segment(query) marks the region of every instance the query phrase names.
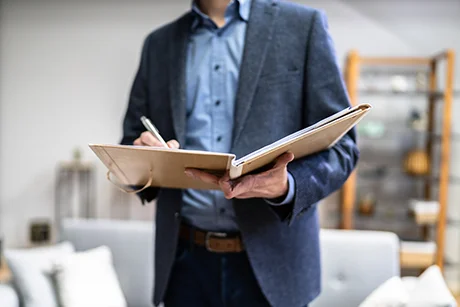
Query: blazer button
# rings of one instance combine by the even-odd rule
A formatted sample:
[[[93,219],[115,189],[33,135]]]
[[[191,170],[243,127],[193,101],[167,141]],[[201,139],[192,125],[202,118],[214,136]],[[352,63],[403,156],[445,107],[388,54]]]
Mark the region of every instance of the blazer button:
[[[175,214],[174,215],[177,220],[180,216],[179,212],[175,212]]]

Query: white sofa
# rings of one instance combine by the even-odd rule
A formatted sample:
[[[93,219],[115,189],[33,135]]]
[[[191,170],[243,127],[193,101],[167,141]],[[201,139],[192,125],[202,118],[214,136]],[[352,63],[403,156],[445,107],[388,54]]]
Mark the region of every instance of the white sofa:
[[[399,275],[399,240],[393,233],[353,231],[329,230],[321,230],[321,240],[323,275],[323,288],[321,296],[312,303],[312,307],[328,307],[332,306],[351,307],[356,307],[375,289],[390,277]],[[130,307],[151,307],[151,297],[153,282],[153,225],[147,222],[103,220],[68,220],[63,223],[63,232],[61,240],[68,240],[72,242],[77,250],[85,250],[102,245],[106,245],[110,247],[113,253],[114,263],[124,294]],[[7,285],[0,285],[0,307],[18,307],[18,298],[12,287]]]

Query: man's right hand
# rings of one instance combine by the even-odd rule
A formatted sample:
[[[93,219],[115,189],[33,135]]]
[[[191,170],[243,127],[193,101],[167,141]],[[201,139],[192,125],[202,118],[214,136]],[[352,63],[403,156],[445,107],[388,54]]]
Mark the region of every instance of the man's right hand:
[[[151,133],[148,131],[146,131],[141,134],[139,138],[138,138],[134,141],[133,145],[140,146],[164,147],[162,143]],[[167,142],[168,147],[174,149],[178,149],[181,145],[175,140],[171,140]]]

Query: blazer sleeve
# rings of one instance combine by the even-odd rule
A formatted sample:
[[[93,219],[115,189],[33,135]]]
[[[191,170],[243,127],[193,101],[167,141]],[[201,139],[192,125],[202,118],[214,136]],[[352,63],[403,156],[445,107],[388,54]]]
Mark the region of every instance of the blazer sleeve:
[[[326,16],[319,11],[315,11],[310,32],[305,65],[305,75],[304,94],[305,100],[303,114],[306,127],[350,106],[349,99],[337,61],[332,40],[329,34]],[[360,153],[357,148],[355,130],[353,129],[344,136],[336,145],[329,149],[313,155],[292,162],[287,166],[295,181],[295,196],[288,219],[291,225],[297,217],[309,212],[318,202],[340,188],[345,182],[355,167]]]
[[[133,145],[134,140],[139,137],[141,133],[145,130],[139,118],[143,115],[148,114],[148,89],[147,82],[149,59],[148,60],[150,35],[144,42],[139,66],[130,93],[128,106],[123,121],[123,136],[120,144],[125,145]],[[159,190],[158,188],[148,188],[137,194],[140,198],[143,204],[147,201],[149,202],[155,199]],[[131,187],[134,189],[138,189],[140,187]]]

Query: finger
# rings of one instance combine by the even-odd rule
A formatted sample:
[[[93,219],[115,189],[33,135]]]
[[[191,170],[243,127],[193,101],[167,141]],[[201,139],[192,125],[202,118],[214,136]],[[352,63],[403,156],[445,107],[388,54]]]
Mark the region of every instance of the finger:
[[[227,172],[219,179],[218,183],[225,196],[229,196],[232,193],[235,182],[234,181],[230,179],[229,172]]]
[[[180,145],[178,141],[174,140],[171,140],[167,142],[168,147],[174,149],[179,149],[180,147]]]
[[[219,185],[227,186],[231,186],[232,180],[230,178],[228,170],[219,180]]]
[[[287,164],[291,162],[294,158],[294,154],[290,152],[286,152],[277,158],[274,166],[272,167],[275,168],[283,168],[287,166]]]
[[[254,198],[258,196],[252,192],[246,192],[248,193],[243,193],[236,196],[234,197],[236,198],[241,199],[245,199]]]
[[[141,140],[142,139],[138,138],[133,142],[133,145],[137,146],[141,146],[142,144]]]
[[[250,192],[254,192],[254,190],[256,183],[256,176],[252,175],[246,175],[238,180],[231,182],[231,188],[229,192],[224,191],[224,193],[225,197],[229,199],[232,198],[236,198],[243,194]]]
[[[141,134],[140,139],[143,145],[149,146],[162,147],[163,147],[162,143],[153,135],[150,132],[146,131]]]
[[[191,178],[198,180],[200,180],[206,183],[214,184],[218,184],[219,180],[220,179],[216,176],[203,171],[198,170],[194,169],[186,169],[185,172],[185,174]]]

